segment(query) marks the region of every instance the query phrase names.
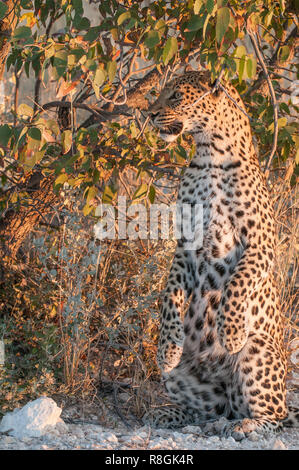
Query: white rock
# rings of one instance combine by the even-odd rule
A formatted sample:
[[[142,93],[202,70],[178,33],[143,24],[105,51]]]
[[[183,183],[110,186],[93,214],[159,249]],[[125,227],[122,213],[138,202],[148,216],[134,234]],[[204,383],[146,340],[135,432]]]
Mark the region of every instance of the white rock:
[[[113,433],[108,432],[104,433],[104,439],[110,442],[114,442],[117,443],[118,441],[118,440],[115,434]]]
[[[59,419],[58,423],[57,421],[56,429],[58,432],[59,433],[63,434],[68,432],[69,429],[67,424],[61,419]]]
[[[183,427],[181,431],[182,433],[191,434],[201,434],[202,432],[202,430],[200,426],[195,426],[190,425]]]
[[[253,431],[249,434],[248,438],[250,441],[255,442],[260,441],[261,439],[261,437],[257,432]]]
[[[62,422],[60,415],[62,410],[56,405],[55,401],[47,397],[42,397],[28,403],[21,409],[16,409],[12,412],[5,415],[2,420],[0,426],[0,432],[7,432],[12,436],[19,438],[26,437],[38,437],[46,433],[50,429],[55,426],[58,422]]]
[[[13,437],[9,436],[5,436],[1,438],[2,444],[8,444],[15,443],[15,439]]]
[[[276,439],[273,445],[272,449],[275,450],[286,450],[287,448],[283,442],[279,439]]]

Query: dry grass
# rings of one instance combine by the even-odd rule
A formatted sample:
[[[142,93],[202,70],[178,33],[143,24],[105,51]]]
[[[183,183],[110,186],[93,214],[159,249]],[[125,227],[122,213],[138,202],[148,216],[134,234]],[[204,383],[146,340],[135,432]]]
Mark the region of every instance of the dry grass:
[[[299,226],[298,187],[291,186],[290,181],[290,172],[287,171],[281,175],[277,176],[272,188],[271,194],[274,202],[275,212],[275,216],[278,232],[277,271],[277,279],[281,298],[282,312],[285,323],[285,342],[289,358],[288,369],[288,385],[292,390],[297,385],[295,376],[299,371],[298,359],[290,360],[296,356],[295,349],[298,350],[299,338],[299,268],[298,258],[299,242],[298,236],[299,232]]]

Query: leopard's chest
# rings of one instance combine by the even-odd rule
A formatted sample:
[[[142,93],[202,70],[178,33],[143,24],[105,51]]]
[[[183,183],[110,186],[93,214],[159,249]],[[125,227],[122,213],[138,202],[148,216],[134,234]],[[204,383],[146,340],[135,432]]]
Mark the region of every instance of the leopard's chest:
[[[207,256],[216,259],[228,256],[240,243],[238,232],[233,216],[239,204],[236,195],[236,189],[238,186],[235,175],[223,175],[223,171],[216,169],[206,168],[197,173],[188,168],[180,185],[177,202],[180,207],[181,213],[188,215],[179,222],[183,225],[189,223],[191,228],[191,232],[195,237],[200,238],[199,243],[195,246],[198,253],[201,248]]]

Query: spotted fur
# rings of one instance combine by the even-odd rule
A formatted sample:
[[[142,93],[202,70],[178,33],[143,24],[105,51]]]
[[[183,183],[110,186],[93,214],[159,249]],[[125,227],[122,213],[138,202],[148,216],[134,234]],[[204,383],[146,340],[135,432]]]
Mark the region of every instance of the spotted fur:
[[[165,140],[170,142],[186,131],[193,135],[196,145],[196,153],[184,175],[179,188],[177,204],[203,204],[203,244],[195,250],[186,250],[185,239],[178,241],[163,301],[161,316],[161,328],[157,359],[165,381],[166,389],[175,406],[154,410],[144,420],[158,427],[177,427],[197,421],[206,421],[224,416],[233,420],[225,433],[240,439],[254,431],[263,433],[276,430],[287,416],[285,380],[286,372],[286,356],[283,343],[283,327],[279,298],[273,275],[276,238],[272,205],[253,145],[249,120],[222,90],[214,91],[207,73],[188,72],[168,83],[149,111],[153,123]],[[230,84],[225,84],[226,90],[242,109],[244,106],[236,90]],[[184,307],[188,299],[190,303],[183,322]]]

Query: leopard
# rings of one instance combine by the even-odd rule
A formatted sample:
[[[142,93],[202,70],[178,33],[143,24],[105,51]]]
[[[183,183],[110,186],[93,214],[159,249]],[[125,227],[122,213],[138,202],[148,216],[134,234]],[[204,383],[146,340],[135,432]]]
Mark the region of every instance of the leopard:
[[[286,406],[286,382],[287,358],[284,343],[284,327],[281,303],[275,278],[277,235],[273,206],[264,174],[261,169],[253,140],[250,121],[240,94],[228,80],[211,81],[210,71],[187,71],[167,82],[156,100],[148,109],[148,115],[153,126],[168,144],[187,133],[192,135],[195,146],[195,152],[180,181],[177,199],[177,206],[201,207],[201,237],[194,224],[194,210],[191,222],[193,236],[192,243],[183,235],[178,240],[162,300],[157,361],[171,405],[151,409],[143,418],[143,423],[160,428],[175,428],[197,423],[215,422],[223,417],[227,423],[221,433],[240,441],[253,433],[266,434],[280,431],[283,425],[297,425],[299,420],[298,410]]]

